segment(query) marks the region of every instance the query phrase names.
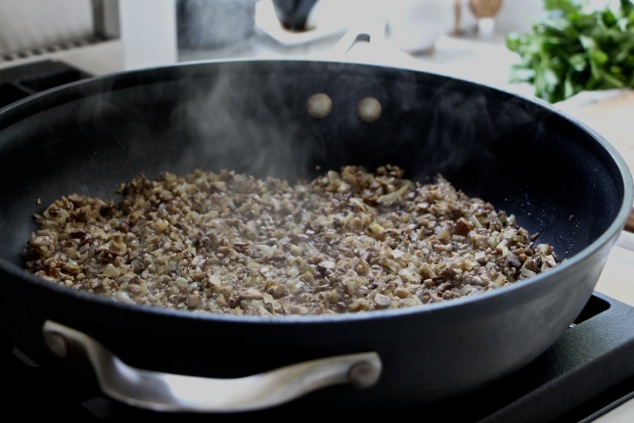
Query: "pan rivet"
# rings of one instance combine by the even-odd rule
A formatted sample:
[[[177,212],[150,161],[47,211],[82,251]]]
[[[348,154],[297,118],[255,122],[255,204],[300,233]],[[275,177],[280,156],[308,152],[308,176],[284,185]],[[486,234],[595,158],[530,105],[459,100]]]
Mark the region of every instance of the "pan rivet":
[[[332,101],[329,96],[323,93],[318,93],[309,97],[307,101],[307,109],[310,115],[314,118],[318,119],[322,119],[326,117],[331,113],[332,109]]]
[[[365,122],[370,123],[376,120],[380,117],[381,113],[381,105],[377,99],[373,97],[366,97],[359,101],[357,107],[357,111],[359,118]]]
[[[368,361],[361,361],[352,365],[348,370],[348,375],[353,385],[359,388],[367,388],[374,385],[378,380],[380,373],[380,369]]]
[[[45,340],[47,345],[52,352],[56,355],[60,357],[66,357],[68,350],[68,346],[64,337],[58,333],[50,332],[45,335]]]

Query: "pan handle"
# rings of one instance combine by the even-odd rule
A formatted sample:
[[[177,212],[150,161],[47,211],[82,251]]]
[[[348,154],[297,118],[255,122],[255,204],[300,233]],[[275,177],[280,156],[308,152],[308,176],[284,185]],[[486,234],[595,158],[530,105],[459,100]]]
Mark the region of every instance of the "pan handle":
[[[226,412],[249,411],[267,408],[282,404],[324,387],[347,383],[359,388],[372,387],[378,380],[383,366],[377,353],[370,352],[336,356],[299,363],[255,375],[232,379],[219,379],[163,373],[135,368],[124,363],[98,342],[84,333],[49,320],[43,326],[44,338],[50,350],[59,357],[65,357],[71,352],[80,352],[88,358],[94,369],[100,386],[104,393],[115,399],[134,406],[157,411]]]

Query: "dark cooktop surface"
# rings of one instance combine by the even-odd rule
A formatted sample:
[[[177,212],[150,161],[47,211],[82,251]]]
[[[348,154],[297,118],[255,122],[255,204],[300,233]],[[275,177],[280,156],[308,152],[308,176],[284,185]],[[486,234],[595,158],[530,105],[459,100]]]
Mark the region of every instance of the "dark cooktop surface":
[[[49,59],[10,67],[0,70],[0,108],[39,92],[52,88],[91,77],[92,75],[62,62]]]

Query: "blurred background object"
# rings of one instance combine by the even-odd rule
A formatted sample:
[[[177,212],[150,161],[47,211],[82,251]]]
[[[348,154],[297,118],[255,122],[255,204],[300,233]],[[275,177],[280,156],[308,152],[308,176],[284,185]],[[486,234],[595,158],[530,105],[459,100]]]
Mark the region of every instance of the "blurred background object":
[[[452,1],[442,0],[391,0],[389,4],[387,15],[387,28],[389,37],[395,45],[403,51],[413,54],[428,53],[433,52],[436,41],[441,35],[449,34],[455,26],[456,16],[455,6]]]
[[[100,73],[181,61],[235,57],[290,56],[325,52],[336,44],[353,22],[357,22],[371,7],[380,9],[384,12],[385,38],[395,48],[419,57],[435,54],[433,47],[439,37],[451,37],[468,40],[484,38],[477,28],[482,19],[494,19],[495,28],[490,35],[498,42],[507,31],[522,31],[530,27],[532,17],[538,15],[542,9],[542,0],[296,0],[47,0],[1,0],[0,5],[0,67],[9,62],[13,65],[34,60],[44,51],[46,58],[56,57],[75,62],[92,72]]]
[[[213,49],[225,47],[247,39],[252,36],[254,30],[255,16],[255,0],[177,0],[177,23],[178,47],[188,49]],[[295,3],[289,1],[288,4]]]
[[[480,23],[481,19],[488,19],[494,22],[487,25],[494,26],[493,33],[488,35],[502,35],[509,31],[524,31],[530,29],[533,20],[541,16],[544,10],[544,0],[454,0],[456,8],[456,27],[453,35],[472,37],[478,35]]]
[[[518,55],[518,62],[512,66],[510,74],[513,81],[531,83],[534,87],[534,95],[551,103],[563,101],[581,92],[620,89],[634,89],[634,0],[582,2],[572,0],[560,0],[546,3],[546,14],[534,22],[529,30],[521,32],[509,32],[506,36],[506,47]]]
[[[1,0],[0,5],[0,69],[47,60],[59,60],[93,74],[100,74],[141,67],[175,62],[177,58],[175,8],[174,0],[49,0],[44,2],[39,0]]]
[[[309,16],[318,0],[272,0],[276,17],[280,22],[283,28],[292,31],[301,31],[314,28],[314,23],[309,21]]]
[[[505,32],[510,29],[519,30],[530,26],[529,16],[541,6],[543,0],[479,0],[270,0],[48,0],[1,0],[0,5],[0,68],[9,68],[46,60],[62,61],[82,72],[93,75],[152,66],[197,60],[241,58],[312,57],[351,60],[353,56],[344,57],[334,47],[350,38],[368,42],[368,31],[375,35],[373,43],[358,43],[352,53],[362,51],[361,44],[369,44],[354,60],[381,62],[463,76],[482,82],[499,81],[502,73],[506,74],[508,56],[498,50],[494,53],[490,46],[501,45]],[[495,28],[486,38],[478,29],[481,17],[495,12]],[[486,60],[472,61],[485,56]]]
[[[469,0],[469,8],[471,12],[476,18],[478,23],[476,28],[481,35],[492,35],[495,31],[495,20],[502,6],[502,0]]]
[[[11,52],[26,50],[32,47],[58,44],[80,40],[87,42],[94,36],[92,21],[93,10],[90,3],[82,0],[51,0],[44,2],[33,0],[5,0],[0,3],[0,52],[7,55]]]
[[[471,11],[476,17],[481,18],[495,18],[499,12],[501,8],[502,4],[502,0],[469,0],[468,4]]]

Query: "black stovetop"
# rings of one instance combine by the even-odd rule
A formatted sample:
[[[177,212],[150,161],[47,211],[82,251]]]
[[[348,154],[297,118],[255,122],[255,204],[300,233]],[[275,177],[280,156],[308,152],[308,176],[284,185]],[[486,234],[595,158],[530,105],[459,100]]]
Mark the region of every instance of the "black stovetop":
[[[588,422],[634,396],[634,308],[596,292],[575,322],[554,345],[530,364],[510,376],[448,403],[417,410],[390,410],[391,419],[401,414],[411,416],[413,412],[426,422],[444,421],[503,422]],[[23,417],[48,417],[56,415],[81,418],[85,421],[110,421],[133,418],[150,418],[154,421],[206,421],[224,419],[274,417],[319,416],[319,411],[305,408],[300,401],[264,411],[239,414],[212,414],[164,413],[132,407],[107,398],[95,387],[78,386],[66,383],[70,379],[58,370],[29,365],[10,343],[1,340],[0,372],[4,389],[4,413],[12,411]],[[356,418],[364,416],[363,410],[341,410],[341,415],[354,414]]]
[[[49,59],[13,66],[0,70],[0,108],[39,92],[52,88],[91,77],[92,75],[75,67],[60,61]]]

